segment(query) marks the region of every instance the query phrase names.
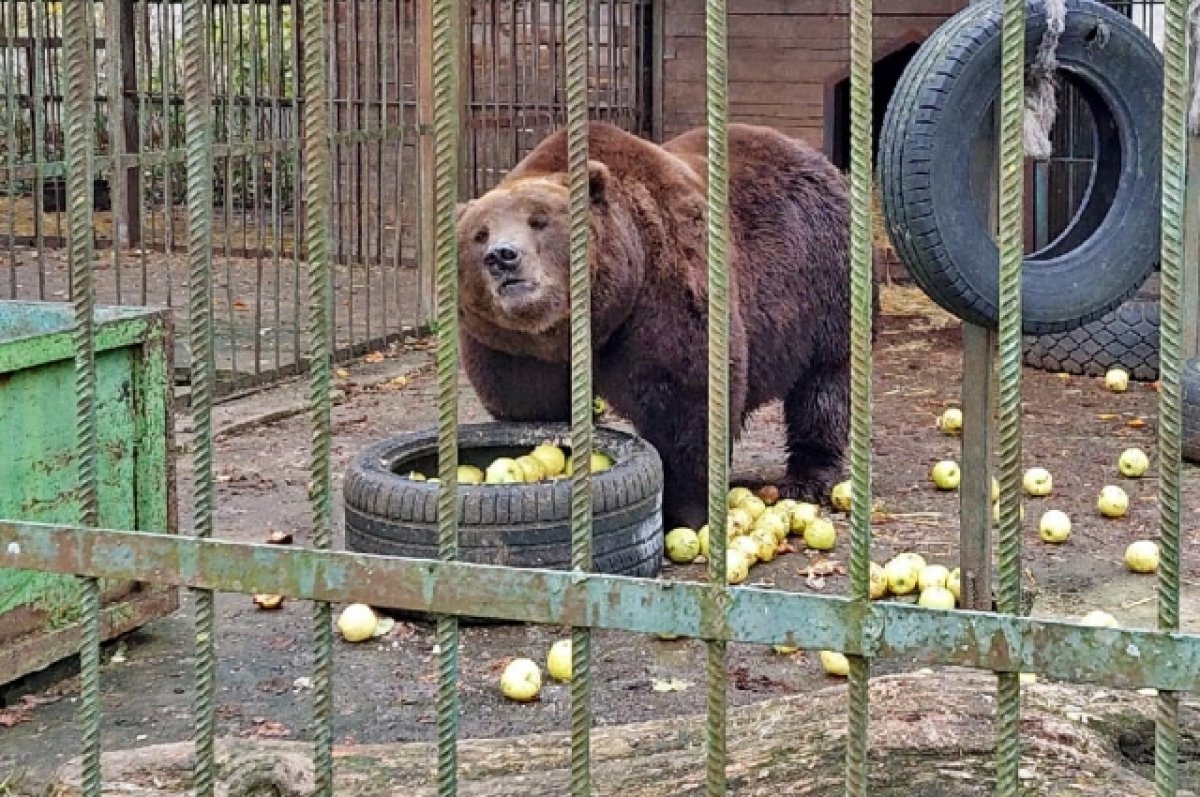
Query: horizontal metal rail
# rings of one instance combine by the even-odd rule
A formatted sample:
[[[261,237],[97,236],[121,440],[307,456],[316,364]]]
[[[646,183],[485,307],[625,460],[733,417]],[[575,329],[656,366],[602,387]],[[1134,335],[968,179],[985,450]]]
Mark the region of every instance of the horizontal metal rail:
[[[243,593],[271,593],[302,600],[364,602],[383,608],[626,631],[762,644],[786,644],[808,649],[834,649],[871,658],[898,659],[912,665],[954,665],[1004,672],[1035,672],[1052,679],[1117,687],[1191,691],[1200,688],[1200,635],[1102,627],[981,612],[934,610],[895,601],[872,602],[867,608],[847,597],[796,593],[745,586],[728,587],[728,613],[720,617],[705,612],[713,586],[706,583],[656,581],[609,575],[412,559],[145,533],[31,523],[0,522],[0,566]]]

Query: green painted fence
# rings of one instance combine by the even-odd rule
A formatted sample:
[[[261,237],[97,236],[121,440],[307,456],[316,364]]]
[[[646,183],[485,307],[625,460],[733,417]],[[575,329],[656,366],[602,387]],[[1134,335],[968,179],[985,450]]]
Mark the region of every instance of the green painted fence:
[[[1145,685],[1160,688],[1156,756],[1156,794],[1176,793],[1179,755],[1178,692],[1195,689],[1200,678],[1200,637],[1178,633],[1180,530],[1181,304],[1186,184],[1187,0],[1168,0],[1165,6],[1165,98],[1163,118],[1161,445],[1159,630],[1129,631],[1032,620],[1019,615],[1020,370],[1022,142],[1024,0],[1004,0],[999,182],[1001,317],[999,328],[1000,613],[944,612],[868,601],[871,403],[870,119],[873,10],[871,0],[850,0],[852,114],[852,491],[850,597],[790,594],[725,584],[725,535],[713,534],[708,583],[670,585],[589,573],[591,404],[587,261],[586,0],[565,0],[571,217],[573,527],[573,573],[521,570],[456,563],[457,296],[454,208],[459,177],[459,3],[434,0],[434,212],[440,501],[440,561],[390,559],[331,551],[330,396],[330,109],[326,81],[327,33],[322,0],[303,0],[304,204],[308,274],[313,550],[290,550],[214,540],[211,406],[213,369],[210,109],[206,76],[210,2],[186,0],[184,10],[189,252],[197,491],[195,539],[99,530],[96,526],[96,384],[89,187],[93,168],[92,20],[81,3],[66,14],[63,33],[70,71],[66,91],[70,258],[74,270],[79,516],[74,526],[0,523],[0,565],[78,574],[83,580],[89,631],[82,644],[85,794],[100,793],[98,577],[141,577],[185,586],[197,592],[195,700],[197,794],[213,794],[213,591],[271,592],[314,601],[315,754],[319,794],[332,794],[332,600],[368,599],[376,605],[438,613],[439,681],[436,698],[440,795],[456,794],[458,620],[461,614],[574,625],[570,794],[590,794],[590,630],[597,627],[689,635],[707,640],[707,795],[725,794],[726,644],[733,640],[840,649],[851,655],[845,794],[870,795],[867,770],[868,683],[871,659],[902,655],[993,670],[999,680],[995,793],[1007,797],[1018,794],[1020,670],[1117,686]],[[707,33],[710,527],[724,528],[728,482],[727,349],[729,340],[726,2],[706,0]]]

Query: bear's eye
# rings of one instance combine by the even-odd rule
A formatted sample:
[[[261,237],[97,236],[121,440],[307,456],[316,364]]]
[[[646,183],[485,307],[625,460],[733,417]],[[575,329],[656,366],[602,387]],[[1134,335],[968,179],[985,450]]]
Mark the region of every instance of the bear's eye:
[[[529,225],[533,230],[541,230],[546,228],[548,224],[546,217],[538,215],[530,218]]]
[[[489,232],[486,228],[482,228],[475,233],[474,240],[477,243],[482,244],[487,242],[489,236]]]

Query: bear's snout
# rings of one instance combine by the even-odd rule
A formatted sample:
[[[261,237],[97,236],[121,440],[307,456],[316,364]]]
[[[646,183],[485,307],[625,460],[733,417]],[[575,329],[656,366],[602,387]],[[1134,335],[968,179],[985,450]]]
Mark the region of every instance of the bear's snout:
[[[500,278],[513,274],[521,265],[521,252],[514,246],[507,242],[499,242],[488,247],[484,256],[484,262],[489,272],[493,277]]]

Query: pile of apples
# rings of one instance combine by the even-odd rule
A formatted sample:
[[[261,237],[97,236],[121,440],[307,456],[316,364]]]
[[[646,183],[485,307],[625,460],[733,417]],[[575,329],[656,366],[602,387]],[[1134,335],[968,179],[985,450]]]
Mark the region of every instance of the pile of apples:
[[[525,454],[515,457],[499,457],[492,460],[485,469],[469,464],[459,465],[457,469],[457,481],[461,484],[496,484],[537,483],[549,480],[565,479],[572,475],[572,462],[560,446],[547,441],[538,445]],[[590,461],[592,474],[610,470],[614,463],[613,459],[607,452],[592,450]],[[439,482],[437,478],[428,477],[419,471],[410,471],[407,478],[417,481]]]
[[[759,563],[773,560],[776,556],[794,550],[786,541],[790,535],[800,537],[807,548],[822,551],[832,550],[836,546],[837,532],[831,520],[822,516],[818,505],[781,498],[775,486],[765,486],[755,493],[745,487],[734,487],[729,491],[726,530],[726,572],[728,584],[739,584],[746,580],[752,567]],[[666,556],[674,563],[690,564],[710,554],[710,531],[707,524],[696,531],[687,527],[677,527],[666,533],[665,542]]]

